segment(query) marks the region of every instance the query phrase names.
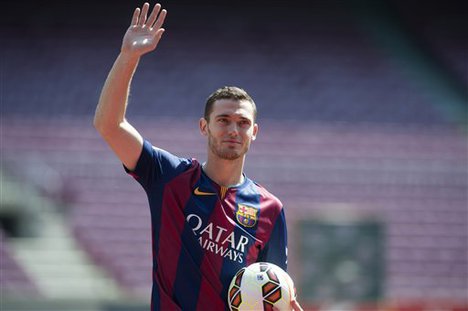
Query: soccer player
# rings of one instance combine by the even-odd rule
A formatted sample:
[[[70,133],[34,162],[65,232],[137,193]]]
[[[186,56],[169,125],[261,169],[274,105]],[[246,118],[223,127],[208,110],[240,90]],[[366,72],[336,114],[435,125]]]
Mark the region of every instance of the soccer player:
[[[284,212],[281,202],[264,188],[248,178],[243,172],[245,156],[258,131],[255,103],[245,91],[236,87],[224,87],[215,91],[207,100],[204,115],[199,122],[200,131],[207,139],[207,160],[203,164],[194,159],[181,158],[154,146],[142,137],[139,133],[125,118],[130,84],[141,56],[155,49],[164,32],[163,25],[167,10],[161,10],[160,4],[156,4],[149,15],[149,4],[145,3],[141,8],[135,9],[130,26],[124,36],[120,52],[105,82],[94,117],[94,126],[122,162],[126,171],[138,181],[147,193],[151,214],[153,249],[153,280],[151,310],[227,310],[227,290],[231,279],[239,269],[257,261],[271,262],[286,270],[287,258],[287,236]],[[292,303],[295,310],[301,310],[295,299]]]

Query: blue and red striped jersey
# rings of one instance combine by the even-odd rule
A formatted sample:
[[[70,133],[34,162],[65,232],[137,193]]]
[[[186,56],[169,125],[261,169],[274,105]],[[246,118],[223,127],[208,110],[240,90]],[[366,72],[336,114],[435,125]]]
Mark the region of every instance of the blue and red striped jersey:
[[[153,146],[146,140],[135,170],[129,173],[142,185],[148,197],[151,214],[153,266],[153,283],[151,305],[151,310],[227,310],[227,292],[231,279],[239,269],[257,261],[271,262],[287,270],[287,234],[284,210],[281,202],[263,187],[246,177],[241,185],[229,188],[218,185],[204,173],[201,165],[197,160],[181,158]]]

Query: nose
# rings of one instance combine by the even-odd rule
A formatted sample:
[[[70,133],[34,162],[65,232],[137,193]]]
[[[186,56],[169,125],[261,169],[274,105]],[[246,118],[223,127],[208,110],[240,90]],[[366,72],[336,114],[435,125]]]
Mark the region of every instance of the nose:
[[[237,130],[239,130],[237,124],[234,122],[233,122],[229,125],[228,130],[228,132],[229,136],[234,137],[236,137],[237,136],[239,131]]]

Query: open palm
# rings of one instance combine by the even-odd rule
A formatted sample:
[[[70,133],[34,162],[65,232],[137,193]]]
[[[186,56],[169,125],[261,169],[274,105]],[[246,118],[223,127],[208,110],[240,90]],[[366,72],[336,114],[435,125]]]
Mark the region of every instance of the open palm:
[[[125,34],[122,45],[122,52],[131,54],[136,56],[140,56],[155,49],[165,29],[161,28],[167,13],[165,9],[161,10],[161,4],[156,4],[148,18],[147,16],[149,8],[149,4],[145,3],[140,12],[140,8],[136,8],[133,15],[131,24],[130,26]]]

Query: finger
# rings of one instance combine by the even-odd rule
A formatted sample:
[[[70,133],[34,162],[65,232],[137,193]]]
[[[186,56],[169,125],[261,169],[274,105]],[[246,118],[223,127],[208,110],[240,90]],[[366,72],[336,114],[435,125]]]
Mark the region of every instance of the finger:
[[[162,27],[163,24],[167,14],[167,12],[164,8],[159,15],[159,16],[154,25],[152,28],[156,30],[157,30]]]
[[[139,16],[140,14],[140,9],[138,8],[136,8],[134,12],[132,17],[131,26],[133,26],[137,25]]]
[[[154,35],[155,39],[156,37],[158,42],[159,41],[165,31],[165,29],[163,28],[159,28],[161,29],[158,29]]]
[[[161,37],[165,31],[165,30],[164,28],[160,28],[156,33],[157,38],[158,37]]]
[[[139,26],[143,26],[145,24],[147,16],[147,14],[149,7],[149,3],[145,2],[143,6],[139,18],[138,24]]]
[[[159,12],[161,8],[161,6],[159,3],[155,5],[147,21],[147,25],[150,27],[152,27],[154,22],[155,22]]]
[[[303,311],[302,307],[299,304],[296,300],[292,300],[294,301],[291,301],[291,306],[292,306],[294,311]]]

